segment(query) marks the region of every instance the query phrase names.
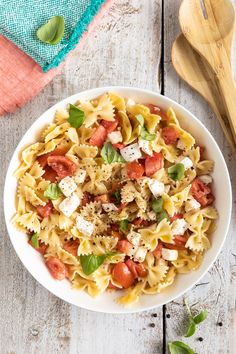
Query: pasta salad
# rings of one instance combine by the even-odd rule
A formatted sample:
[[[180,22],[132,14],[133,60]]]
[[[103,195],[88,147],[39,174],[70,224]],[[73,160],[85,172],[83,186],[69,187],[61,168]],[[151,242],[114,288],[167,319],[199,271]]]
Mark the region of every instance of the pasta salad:
[[[214,166],[213,161],[206,159],[204,149],[196,143],[194,137],[182,128],[174,111],[171,107],[166,111],[153,104],[141,104],[112,92],[107,93],[90,101],[80,101],[56,112],[53,122],[47,126],[40,136],[39,141],[22,150],[20,167],[14,172],[18,182],[16,212],[12,221],[19,230],[26,233],[30,245],[40,252],[49,271],[53,278],[59,280],[66,278],[71,282],[74,289],[85,290],[93,297],[105,291],[115,291],[120,295],[117,301],[124,305],[137,302],[141,294],[157,294],[173,283],[177,274],[194,271],[200,266],[204,252],[210,247],[210,237],[214,230],[217,212],[213,205],[214,201],[211,172]]]

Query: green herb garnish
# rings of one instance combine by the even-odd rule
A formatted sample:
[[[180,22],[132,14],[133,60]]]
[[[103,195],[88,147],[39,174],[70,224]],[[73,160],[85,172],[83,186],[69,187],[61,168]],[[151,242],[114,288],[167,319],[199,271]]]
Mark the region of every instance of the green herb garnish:
[[[200,313],[195,316],[192,315],[190,308],[186,299],[184,299],[184,302],[189,316],[189,320],[188,327],[186,332],[185,337],[189,337],[193,335],[195,332],[198,324],[199,324],[205,320],[208,314],[206,310],[201,311]]]
[[[186,344],[180,341],[176,341],[168,343],[168,347],[170,354],[194,354],[194,351]]]
[[[112,192],[112,196],[115,200],[115,203],[118,204],[120,204],[121,200],[121,191],[122,190],[118,189],[113,193]]]
[[[184,176],[184,171],[185,169],[183,164],[182,163],[178,163],[168,168],[168,173],[169,177],[175,181],[177,181],[181,180]]]
[[[151,141],[155,139],[156,135],[157,134],[150,134],[146,128],[144,124],[144,119],[142,115],[140,114],[135,116],[137,117],[136,118],[141,126],[140,138],[144,140]]]
[[[58,185],[59,184],[53,183],[51,183],[47,188],[44,193],[44,196],[49,199],[51,200],[55,200],[59,198],[62,194],[62,193]]]
[[[54,45],[58,44],[64,35],[65,24],[63,16],[54,16],[46,23],[39,28],[36,33],[39,40],[45,43],[49,44]]]
[[[32,246],[36,249],[39,248],[38,234],[37,232],[33,234],[31,238],[31,242]]]
[[[74,105],[72,104],[70,104],[69,111],[69,116],[68,121],[72,127],[77,128],[78,128],[83,124],[85,117],[84,111],[83,111]]]
[[[90,254],[88,255],[80,255],[80,261],[83,271],[85,275],[89,275],[91,274],[98,269],[99,266],[103,264],[106,258],[109,258],[116,254],[117,253],[105,253],[107,254],[99,255]]]
[[[126,232],[128,230],[129,220],[127,219],[123,219],[125,220],[121,220],[119,223],[119,228],[122,232]]]
[[[162,197],[160,197],[158,198],[153,200],[151,205],[152,209],[155,213],[159,213],[163,211],[163,201]]]
[[[106,142],[108,143],[105,143],[101,151],[101,155],[103,159],[103,160],[106,164],[110,164],[116,162],[125,162],[125,161],[121,155],[115,150],[110,142]]]
[[[164,211],[162,211],[159,213],[157,213],[157,218],[156,216],[157,223],[159,223],[164,219],[166,218],[168,222],[169,220],[169,218],[167,212],[163,210]]]

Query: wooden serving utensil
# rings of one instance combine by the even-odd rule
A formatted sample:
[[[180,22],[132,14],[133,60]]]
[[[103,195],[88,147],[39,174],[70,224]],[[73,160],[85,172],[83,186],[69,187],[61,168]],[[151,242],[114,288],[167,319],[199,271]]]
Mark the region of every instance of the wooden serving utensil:
[[[232,134],[222,99],[215,80],[215,76],[205,60],[193,49],[183,34],[180,34],[174,42],[172,48],[172,62],[175,69],[179,76],[201,95],[210,104],[220,123],[223,131],[232,149],[236,158],[236,143]],[[230,47],[226,50],[230,58]]]
[[[225,105],[228,119],[235,142],[236,142],[236,90],[231,65],[230,59],[227,53],[227,49],[231,47],[235,21],[235,12],[232,3],[228,0],[183,0],[179,12],[179,20],[182,31],[187,40],[194,48],[207,62],[211,68],[215,76],[218,87]]]

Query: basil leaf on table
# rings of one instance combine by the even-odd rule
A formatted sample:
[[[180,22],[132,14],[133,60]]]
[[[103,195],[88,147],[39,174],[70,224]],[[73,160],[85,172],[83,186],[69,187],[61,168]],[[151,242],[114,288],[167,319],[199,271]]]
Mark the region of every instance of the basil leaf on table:
[[[85,275],[89,275],[91,274],[98,269],[98,267],[102,265],[107,257],[108,259],[117,253],[105,253],[107,254],[99,255],[90,254],[86,255],[80,255],[80,261],[83,271]]]
[[[163,201],[162,197],[160,197],[158,198],[153,200],[151,205],[152,209],[155,213],[158,213],[163,211]]]
[[[191,317],[189,320],[188,327],[186,332],[185,337],[189,337],[191,336],[195,333],[196,329],[196,325],[193,319]]]
[[[128,226],[129,222],[128,219],[123,219],[125,220],[121,220],[119,223],[119,229],[124,232],[128,230]]]
[[[49,44],[54,45],[58,44],[63,37],[64,35],[65,24],[63,16],[54,16],[46,23],[39,28],[36,33],[39,40],[45,43]]]
[[[38,235],[37,231],[36,233],[33,234],[31,238],[31,242],[32,246],[36,249],[39,248]]]
[[[59,184],[53,183],[51,183],[47,188],[44,193],[44,196],[49,199],[51,200],[55,200],[59,198],[62,194],[62,193],[58,185]]]
[[[115,150],[110,142],[106,142],[108,143],[105,143],[101,151],[101,155],[103,159],[103,160],[106,164],[110,164],[116,162],[125,162],[125,161],[121,155]]]
[[[178,163],[168,168],[168,173],[169,177],[175,181],[178,181],[183,179],[184,175],[185,168],[183,164],[182,163]]]
[[[188,327],[186,332],[185,337],[189,337],[192,336],[195,332],[198,324],[199,324],[205,320],[208,314],[206,310],[201,311],[200,313],[195,316],[193,316],[187,300],[185,297],[184,302],[185,306],[187,310],[189,316],[189,320]]]
[[[195,324],[199,324],[205,320],[208,314],[209,313],[205,310],[202,311],[197,315],[193,317],[193,320]]]
[[[176,341],[168,343],[168,347],[170,354],[195,354],[193,350],[186,344],[180,341]]]
[[[70,104],[69,111],[69,116],[68,121],[72,127],[77,128],[79,128],[83,123],[85,119],[85,116],[84,111],[83,111],[74,105],[72,104]]]

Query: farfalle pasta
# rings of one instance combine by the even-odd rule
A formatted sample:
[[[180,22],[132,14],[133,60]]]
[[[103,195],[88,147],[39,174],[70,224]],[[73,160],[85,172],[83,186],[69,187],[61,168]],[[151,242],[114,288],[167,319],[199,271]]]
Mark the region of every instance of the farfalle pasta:
[[[181,127],[178,117],[171,106],[166,112],[156,105],[137,102],[128,97],[122,97],[113,91],[91,100],[73,103],[55,113],[54,121],[41,131],[39,140],[22,151],[20,165],[14,174],[18,180],[16,212],[12,220],[17,229],[26,233],[31,246],[41,253],[46,266],[54,279],[61,280],[66,278],[71,282],[73,289],[86,291],[92,296],[96,296],[106,291],[116,291],[119,296],[118,302],[124,306],[138,301],[142,294],[157,294],[173,284],[178,273],[192,272],[199,267],[205,252],[210,246],[211,238],[215,228],[218,215],[214,205],[211,173],[214,167],[213,161],[204,158],[203,148],[198,145],[192,135]],[[119,293],[124,288],[126,293]]]

